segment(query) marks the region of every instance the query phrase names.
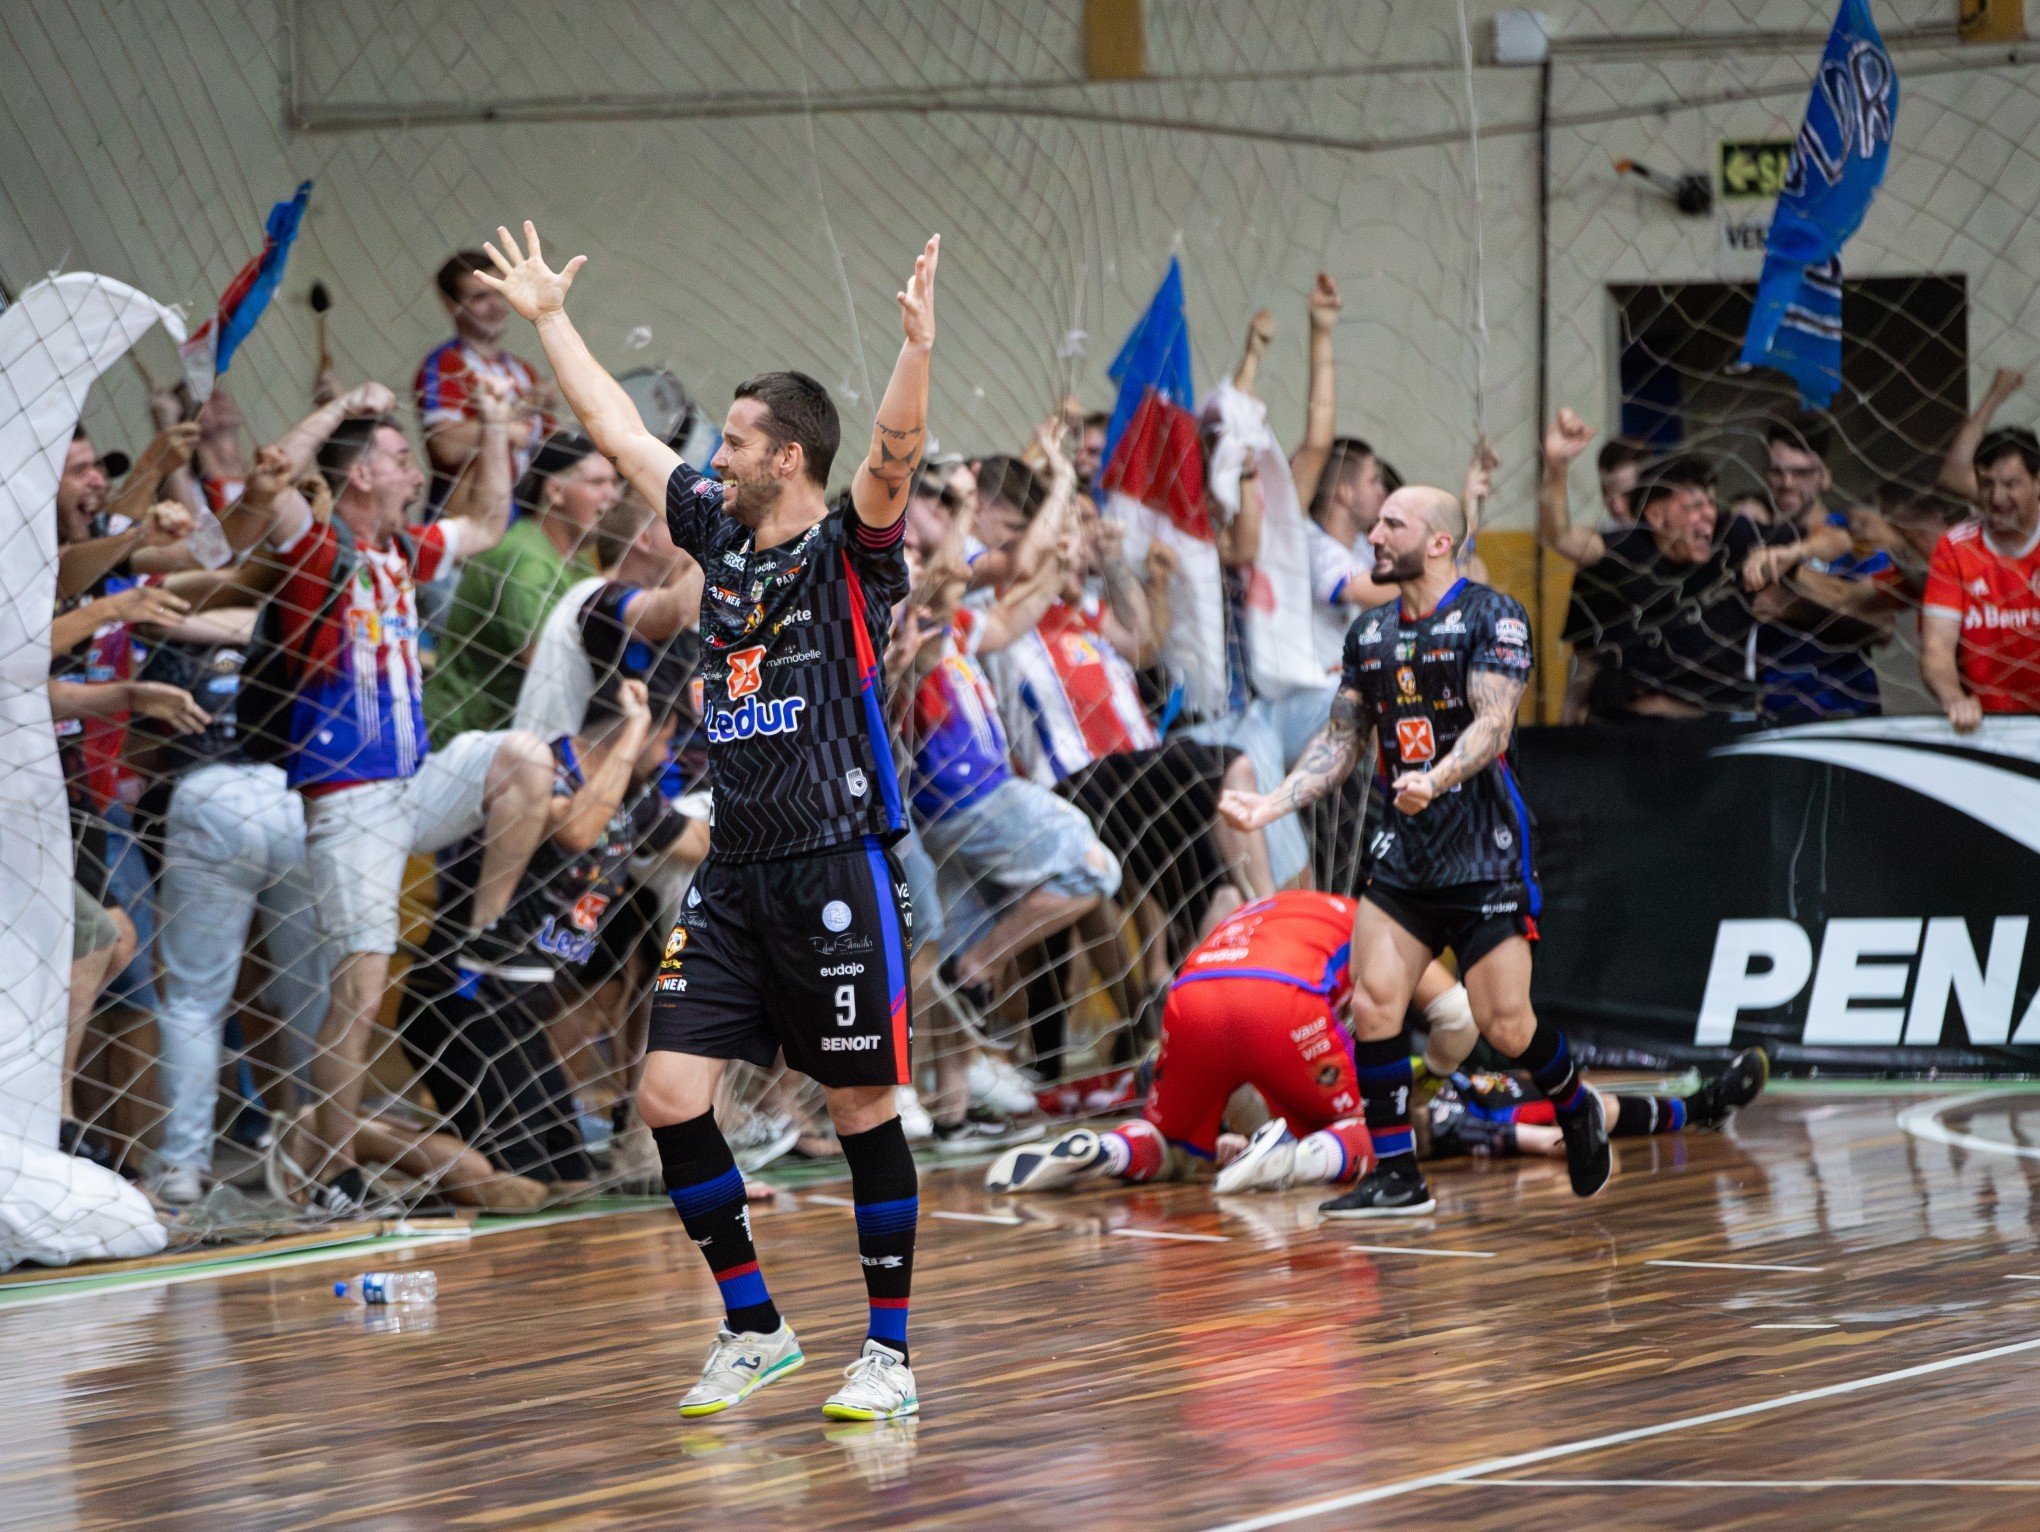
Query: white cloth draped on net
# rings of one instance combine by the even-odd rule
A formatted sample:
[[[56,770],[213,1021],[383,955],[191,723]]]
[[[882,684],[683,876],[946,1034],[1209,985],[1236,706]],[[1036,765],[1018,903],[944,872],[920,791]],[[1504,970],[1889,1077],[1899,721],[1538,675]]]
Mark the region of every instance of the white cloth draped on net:
[[[26,1256],[53,1262],[161,1249],[164,1234],[142,1195],[111,1174],[56,1153],[73,916],[71,838],[46,686],[56,573],[55,499],[61,465],[91,385],[158,322],[180,341],[185,331],[178,315],[130,286],[92,273],[68,273],[36,284],[0,316],[0,977],[0,1270]]]

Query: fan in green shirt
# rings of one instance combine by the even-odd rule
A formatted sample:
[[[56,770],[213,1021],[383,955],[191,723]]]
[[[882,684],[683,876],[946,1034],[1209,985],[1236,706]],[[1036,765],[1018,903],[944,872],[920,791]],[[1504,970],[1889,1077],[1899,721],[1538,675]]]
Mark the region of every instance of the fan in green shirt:
[[[431,740],[440,748],[456,734],[472,730],[499,730],[510,726],[532,647],[548,613],[569,585],[598,571],[590,540],[595,526],[620,497],[622,485],[612,464],[582,434],[564,433],[545,443],[516,488],[518,517],[496,547],[466,562],[440,634],[438,663],[426,684],[424,702]]]

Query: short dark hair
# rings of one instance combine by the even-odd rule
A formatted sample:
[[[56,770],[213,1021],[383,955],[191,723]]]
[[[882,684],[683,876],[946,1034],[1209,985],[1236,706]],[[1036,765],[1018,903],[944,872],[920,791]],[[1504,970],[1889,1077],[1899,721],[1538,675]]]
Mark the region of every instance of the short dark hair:
[[[561,431],[555,433],[542,444],[514,488],[513,501],[518,514],[537,514],[542,507],[544,481],[569,470],[590,456],[598,455],[598,449],[592,439],[577,431]]]
[[[1816,415],[1801,412],[1774,418],[1767,424],[1765,436],[1767,446],[1781,443],[1793,449],[1809,453],[1824,460],[1831,444],[1831,431],[1827,422]]]
[[[376,434],[382,428],[400,429],[392,417],[385,415],[344,418],[318,450],[316,462],[332,493],[337,496],[342,492],[353,466],[373,445]]]
[[[1650,470],[1629,493],[1629,507],[1632,518],[1641,521],[1647,508],[1660,500],[1670,498],[1682,489],[1697,488],[1713,494],[1717,485],[1717,473],[1712,461],[1696,454],[1685,454],[1670,459]]]
[[[2017,453],[2030,474],[2040,475],[2040,440],[2031,429],[2020,427],[2003,427],[1990,431],[1980,444],[1974,456],[1974,469],[1979,472],[1989,469],[2005,456]]]
[[[1094,429],[1103,430],[1108,430],[1110,425],[1111,417],[1110,413],[1103,411],[1093,411],[1084,415],[1082,421],[1082,428],[1087,431]]]
[[[1393,472],[1366,440],[1355,436],[1341,436],[1335,438],[1328,450],[1326,460],[1308,510],[1313,519],[1319,517],[1337,489],[1360,472],[1366,460],[1371,457],[1379,462],[1386,486]],[[1391,492],[1401,484],[1400,477],[1395,475],[1395,483],[1389,487]]]
[[[1013,456],[999,455],[983,459],[977,471],[977,486],[981,501],[998,501],[1017,509],[1025,520],[1032,521],[1047,496],[1047,490],[1040,477],[1024,460]]]
[[[493,272],[494,265],[487,253],[479,249],[470,248],[457,251],[443,262],[436,272],[435,281],[438,289],[448,302],[458,304],[461,300],[462,277],[474,272]]]
[[[1596,460],[1597,474],[1606,475],[1628,466],[1645,464],[1655,455],[1649,445],[1635,437],[1620,436],[1609,439],[1599,450]]]
[[[840,441],[839,415],[825,387],[808,375],[791,370],[760,374],[736,386],[734,399],[754,399],[765,407],[763,430],[776,447],[795,443],[803,449],[807,475],[816,486],[825,487]]]

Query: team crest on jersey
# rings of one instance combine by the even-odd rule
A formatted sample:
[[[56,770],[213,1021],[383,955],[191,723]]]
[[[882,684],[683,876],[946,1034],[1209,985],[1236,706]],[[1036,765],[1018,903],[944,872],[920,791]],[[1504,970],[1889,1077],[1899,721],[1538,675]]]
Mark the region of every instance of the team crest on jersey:
[[[1078,634],[1063,634],[1059,640],[1067,660],[1071,665],[1092,665],[1101,663],[1102,659],[1100,652],[1090,640]]]
[[[1399,701],[1407,702],[1417,700],[1418,692],[1415,674],[1411,666],[1403,665],[1397,669],[1396,678]]]
[[[1436,752],[1435,735],[1429,718],[1419,717],[1396,720],[1397,743],[1399,756],[1404,763],[1428,761],[1434,758]]]
[[[764,645],[756,645],[728,653],[728,695],[733,701],[759,691],[762,682],[762,662],[767,651]]]
[[[684,927],[676,927],[669,936],[663,956],[663,961],[667,963],[677,962],[688,943],[689,933]]]
[[[570,915],[571,925],[580,932],[589,933],[596,931],[609,902],[609,895],[591,892],[580,897],[573,906]],[[684,937],[684,931],[677,933]]]

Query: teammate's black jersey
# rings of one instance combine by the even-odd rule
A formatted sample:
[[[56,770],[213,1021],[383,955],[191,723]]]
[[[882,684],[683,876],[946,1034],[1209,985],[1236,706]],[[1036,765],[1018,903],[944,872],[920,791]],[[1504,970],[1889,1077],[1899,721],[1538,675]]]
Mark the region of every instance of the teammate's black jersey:
[[[903,833],[906,823],[888,730],[882,664],[893,606],[908,592],[903,521],[881,531],[867,527],[846,502],[798,537],[760,552],[749,530],[722,512],[723,486],[682,463],[668,483],[667,518],[674,540],[701,564],[705,577],[701,617],[704,732],[708,741],[713,799],[712,854],[727,863],[800,855],[873,835],[888,843]]]
[[[579,853],[566,851],[547,838],[534,853],[495,929],[523,945],[514,964],[504,967],[504,974],[530,974],[527,983],[541,982],[564,969],[580,969],[597,953],[600,929],[611,906],[629,892],[631,858],[666,851],[685,829],[685,820],[661,795],[657,778],[631,787],[593,846]],[[446,891],[427,952],[434,957],[449,955],[469,926],[472,891],[480,877],[483,849],[480,833],[463,842],[446,866],[441,888]],[[554,797],[572,796],[585,781],[570,738],[554,741]]]
[[[1520,880],[1535,895],[1528,811],[1504,756],[1412,817],[1395,809],[1389,784],[1405,771],[1421,769],[1446,756],[1475,717],[1467,694],[1472,673],[1483,670],[1526,681],[1532,665],[1527,614],[1516,600],[1487,586],[1459,580],[1425,618],[1405,618],[1399,601],[1360,612],[1347,633],[1342,686],[1361,695],[1361,723],[1378,730],[1382,826],[1374,841],[1375,875],[1385,884],[1412,889],[1439,888],[1478,882]]]

